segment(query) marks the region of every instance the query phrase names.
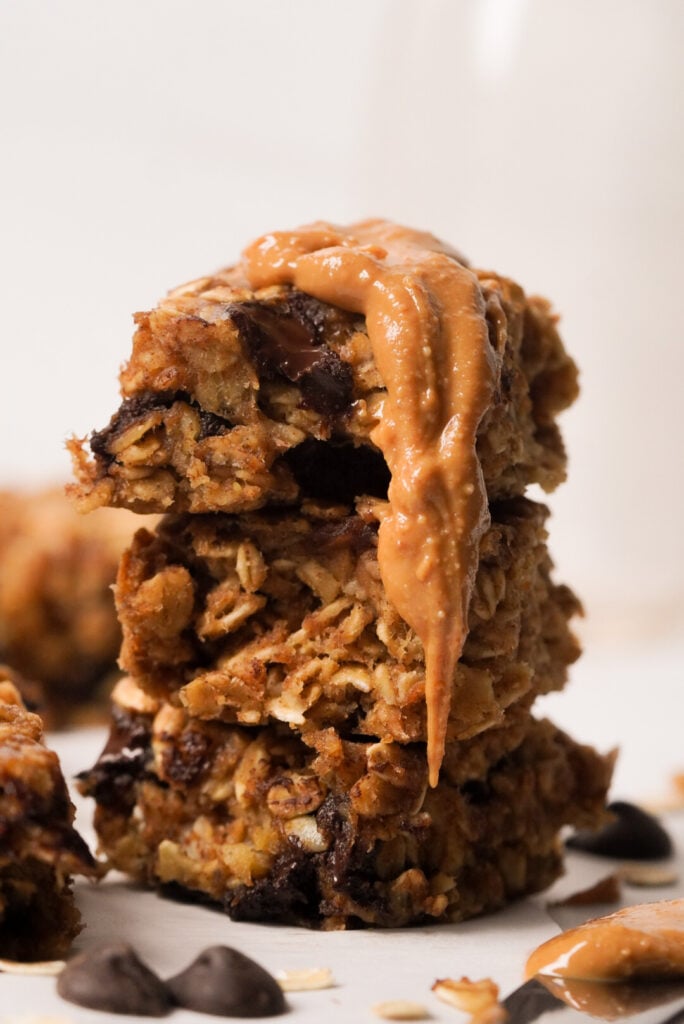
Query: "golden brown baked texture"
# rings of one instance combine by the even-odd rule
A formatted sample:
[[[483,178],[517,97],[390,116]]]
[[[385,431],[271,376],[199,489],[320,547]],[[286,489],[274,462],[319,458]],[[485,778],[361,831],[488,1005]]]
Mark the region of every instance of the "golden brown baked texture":
[[[115,593],[124,636],[120,663],[150,695],[177,699],[193,717],[256,725],[279,721],[302,733],[333,727],[343,734],[388,737],[403,743],[426,740],[424,650],[419,640],[387,600],[377,563],[377,520],[369,503],[359,510],[310,504],[298,510],[270,510],[238,516],[168,516],[155,533],[140,531],[122,559]],[[548,510],[520,497],[492,506],[492,523],[481,544],[479,569],[470,608],[469,635],[453,679],[449,738],[464,738],[500,723],[508,706],[563,686],[568,666],[579,652],[567,620],[579,607],[569,589],[552,583],[544,524]]]
[[[17,691],[4,670],[0,669],[0,957],[21,960],[39,960],[60,957],[67,953],[72,941],[81,929],[80,915],[74,903],[70,876],[75,874],[97,877],[98,869],[86,845],[73,827],[74,809],[69,799],[57,756],[44,746],[41,719],[26,710]]]
[[[84,707],[98,695],[98,690],[115,670],[121,637],[111,592],[119,558],[139,522],[130,514],[117,510],[105,510],[87,518],[78,514],[60,488],[34,492],[0,491],[0,660],[8,663],[34,685],[26,697],[37,702],[50,728],[84,714]]]
[[[534,721],[523,708],[512,709],[502,725],[467,741],[449,743],[438,787],[428,788],[424,745],[400,745],[390,741],[344,740],[331,728],[299,738],[284,727],[248,728],[190,718],[185,710],[155,701],[125,679],[116,689],[114,719],[109,742],[96,766],[82,776],[83,790],[97,799],[96,824],[102,848],[114,866],[149,884],[167,886],[219,904],[235,919],[292,921],[335,928],[369,925],[391,927],[430,921],[456,921],[502,906],[505,902],[548,885],[561,871],[561,850],[557,835],[563,824],[595,825],[601,821],[611,764],[589,748],[576,744],[547,721]]]
[[[249,291],[234,269],[178,287],[151,312],[138,314],[132,354],[121,375],[122,405],[107,427],[84,439],[69,442],[78,482],[72,490],[84,510],[103,505],[125,506],[139,512],[245,512],[271,504],[294,503],[306,496],[339,501],[360,494],[385,496],[388,478],[384,460],[368,437],[379,417],[385,391],[373,359],[364,320],[285,286]],[[519,286],[490,272],[478,271],[489,331],[496,349],[503,353],[500,385],[478,431],[477,449],[490,501],[520,493],[533,481],[551,491],[565,476],[565,454],[555,419],[577,394],[577,373],[558,336],[555,317],[545,300],[527,297]]]

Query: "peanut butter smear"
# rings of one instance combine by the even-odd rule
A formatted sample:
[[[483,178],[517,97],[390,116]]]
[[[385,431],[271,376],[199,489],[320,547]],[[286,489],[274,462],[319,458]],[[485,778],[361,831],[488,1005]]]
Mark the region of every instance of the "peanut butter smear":
[[[594,919],[581,926],[558,935],[536,949],[527,961],[526,974],[528,978],[537,974],[594,981],[621,981],[632,978],[684,978],[684,898],[629,907],[606,917]]]
[[[364,315],[375,361],[387,391],[379,423],[370,436],[382,452],[390,469],[389,508],[379,527],[378,558],[381,575],[390,601],[423,642],[425,654],[429,782],[436,786],[444,753],[455,668],[466,638],[468,609],[478,563],[480,539],[489,525],[488,499],[475,447],[477,428],[492,399],[500,371],[499,359],[489,341],[482,293],[476,276],[459,261],[458,254],[430,235],[382,221],[367,221],[344,229],[322,222],[291,232],[267,234],[255,242],[243,254],[243,269],[252,288],[288,283],[324,302]]]

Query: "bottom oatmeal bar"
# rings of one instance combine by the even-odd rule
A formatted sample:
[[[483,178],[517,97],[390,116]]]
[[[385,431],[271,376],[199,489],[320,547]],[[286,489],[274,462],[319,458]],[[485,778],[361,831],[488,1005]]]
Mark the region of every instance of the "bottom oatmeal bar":
[[[70,875],[76,874],[97,877],[98,868],[86,845],[73,827],[73,811],[57,757],[44,746],[41,719],[24,708],[18,691],[0,670],[0,957],[21,960],[38,960],[64,956],[81,927],[80,916],[73,899]]]
[[[330,727],[346,735],[391,738],[403,744],[427,739],[424,648],[414,631],[402,620],[387,596],[378,565],[378,515],[384,515],[378,502],[357,512],[340,506],[310,503],[298,510],[269,510],[242,516],[168,516],[154,532],[139,530],[121,561],[115,592],[123,636],[120,664],[150,695],[182,703],[192,717],[256,726],[282,721],[301,734]],[[492,505],[492,522],[481,542],[465,646],[453,677],[448,739],[465,739],[500,723],[508,706],[561,687],[579,650],[568,623],[580,606],[568,588],[554,584],[546,541],[547,508],[522,498]]]
[[[512,899],[547,886],[562,870],[558,831],[566,824],[594,826],[601,821],[612,761],[573,741],[547,721],[537,721],[521,706],[510,709],[504,725],[467,741],[449,743],[438,787],[429,790],[424,743],[404,746],[389,741],[344,740],[331,728],[299,738],[284,726],[251,728],[190,718],[184,709],[155,701],[126,679],[116,687],[111,738],[94,768],[82,774],[82,789],[97,801],[96,822],[101,846],[113,865],[147,884],[171,886],[220,905],[235,919],[282,921],[336,928],[369,925],[391,927],[437,920],[454,922],[501,906]]]

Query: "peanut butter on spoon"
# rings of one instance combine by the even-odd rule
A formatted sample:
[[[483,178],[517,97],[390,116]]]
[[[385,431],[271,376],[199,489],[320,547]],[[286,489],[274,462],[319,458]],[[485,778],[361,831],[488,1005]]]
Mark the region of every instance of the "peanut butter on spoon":
[[[632,979],[684,978],[684,898],[629,907],[607,916],[590,920],[585,924],[556,936],[539,947],[531,954],[526,965],[526,977],[541,975],[597,981],[621,981]]]
[[[374,357],[387,391],[380,422],[371,435],[390,468],[389,508],[380,525],[378,551],[379,568],[390,601],[421,639],[425,652],[429,781],[436,786],[444,753],[454,672],[466,638],[468,609],[478,562],[479,542],[489,523],[487,496],[475,447],[477,430],[498,383],[500,362],[489,340],[482,293],[476,276],[460,262],[457,254],[432,236],[383,221],[368,221],[344,229],[322,222],[294,231],[265,235],[250,246],[243,255],[243,269],[252,288],[288,283],[323,301],[365,316]]]

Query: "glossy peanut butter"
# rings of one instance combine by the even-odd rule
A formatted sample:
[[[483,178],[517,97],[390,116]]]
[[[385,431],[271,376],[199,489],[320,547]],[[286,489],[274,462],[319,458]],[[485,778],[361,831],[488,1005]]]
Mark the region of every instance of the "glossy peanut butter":
[[[374,357],[387,391],[379,424],[371,434],[390,468],[389,509],[380,526],[378,558],[385,589],[392,603],[421,639],[425,652],[429,779],[436,785],[444,752],[455,667],[466,637],[468,607],[478,562],[479,542],[489,523],[487,496],[475,448],[477,428],[491,401],[499,370],[496,354],[489,341],[481,290],[475,275],[458,260],[457,254],[432,236],[383,221],[368,221],[344,229],[323,222],[294,231],[265,235],[245,251],[242,265],[252,288],[288,283],[326,302],[365,316]]]
[[[592,981],[621,981],[632,978],[684,978],[684,898],[630,907],[605,917],[594,919],[581,926],[558,935],[536,949],[527,961],[526,976],[543,975]]]

